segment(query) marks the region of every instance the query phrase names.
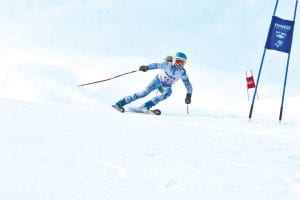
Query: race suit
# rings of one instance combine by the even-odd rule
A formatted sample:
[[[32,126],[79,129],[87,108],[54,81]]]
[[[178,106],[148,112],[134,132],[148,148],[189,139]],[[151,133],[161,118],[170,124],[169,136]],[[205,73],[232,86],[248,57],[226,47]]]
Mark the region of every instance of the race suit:
[[[155,77],[150,83],[144,90],[125,97],[116,103],[118,106],[122,107],[127,104],[131,103],[131,102],[144,97],[151,93],[153,91],[157,89],[161,91],[162,93],[148,101],[141,106],[141,109],[149,109],[157,104],[161,101],[164,100],[169,97],[172,93],[172,89],[171,87],[177,80],[182,79],[187,91],[187,93],[192,94],[193,89],[188,77],[184,68],[180,67],[178,67],[170,62],[165,62],[161,63],[155,63],[148,65],[148,70],[159,69],[161,69],[161,73],[155,76]]]

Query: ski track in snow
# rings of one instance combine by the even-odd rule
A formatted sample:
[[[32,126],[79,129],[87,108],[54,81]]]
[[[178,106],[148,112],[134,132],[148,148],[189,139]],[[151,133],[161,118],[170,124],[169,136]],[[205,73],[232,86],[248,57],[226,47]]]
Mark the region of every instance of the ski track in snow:
[[[164,113],[160,116],[138,114],[134,113],[119,113],[108,107],[102,107],[96,108],[54,104],[37,104],[18,101],[0,100],[1,119],[0,134],[0,199],[52,199],[102,199],[107,200],[118,199],[170,199],[174,200],[203,199],[254,200],[278,199],[291,200],[300,199],[300,139],[299,124],[295,122],[288,124],[279,124],[268,119],[254,120],[250,123],[245,116],[232,116],[222,113],[217,115],[196,113],[189,115],[174,113]]]

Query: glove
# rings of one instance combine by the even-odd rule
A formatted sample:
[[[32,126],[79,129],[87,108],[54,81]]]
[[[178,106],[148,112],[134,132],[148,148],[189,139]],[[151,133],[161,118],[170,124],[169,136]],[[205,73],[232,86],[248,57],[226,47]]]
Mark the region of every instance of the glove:
[[[173,62],[173,57],[171,56],[166,56],[164,60],[167,62]]]
[[[139,71],[147,72],[146,71],[148,70],[148,66],[143,65],[139,67]]]
[[[185,104],[190,104],[191,102],[191,98],[192,94],[191,93],[187,93],[186,96],[185,100]]]

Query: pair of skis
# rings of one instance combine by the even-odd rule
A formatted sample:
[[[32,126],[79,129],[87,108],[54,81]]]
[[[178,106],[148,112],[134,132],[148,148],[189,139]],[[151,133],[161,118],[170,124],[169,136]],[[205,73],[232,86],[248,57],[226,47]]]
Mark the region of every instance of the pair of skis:
[[[158,109],[148,110],[136,108],[131,108],[127,111],[132,112],[146,114],[148,114],[161,115],[161,111]],[[126,112],[124,111],[126,110],[122,107],[119,107],[115,105],[111,106],[118,111],[122,113]]]

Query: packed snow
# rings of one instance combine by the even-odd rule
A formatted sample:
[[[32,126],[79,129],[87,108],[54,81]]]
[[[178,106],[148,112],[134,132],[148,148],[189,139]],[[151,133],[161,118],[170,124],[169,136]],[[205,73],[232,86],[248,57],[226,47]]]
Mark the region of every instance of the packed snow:
[[[64,200],[68,199],[77,200],[87,199],[116,200],[124,199],[137,200],[169,199],[176,200],[200,199],[245,200],[295,200],[300,199],[300,130],[298,121],[280,123],[269,118],[254,119],[249,122],[246,116],[238,114],[207,112],[203,110],[190,108],[190,115],[183,110],[165,110],[161,116],[132,113],[119,113],[106,104],[98,107],[47,103],[34,103],[5,99],[0,99],[0,154],[0,199],[13,200],[21,199],[40,200]]]
[[[282,122],[278,121],[287,55],[274,51],[267,51],[251,122],[247,119],[251,102],[247,97],[245,71],[252,71],[256,80],[275,1],[248,0],[227,2],[221,1],[139,1],[85,1],[81,0],[63,1],[1,1],[0,12],[0,53],[0,200],[223,200],[300,200],[300,134],[299,57],[299,29],[296,22]],[[84,87],[76,87],[80,84],[106,79],[154,62],[162,62],[165,56],[173,55],[178,51],[184,51],[189,58],[185,68],[193,87],[192,101],[188,114],[184,99],[187,91],[182,83],[174,83],[172,96],[156,106],[163,112],[160,116],[141,114],[131,112],[119,113],[110,107],[119,99],[144,89],[158,72],[154,70],[129,74],[113,80]],[[285,19],[292,19],[295,1],[283,1],[279,4],[277,15]],[[140,106],[146,99],[131,103],[130,107]],[[253,94],[253,90],[249,90],[249,99]]]

